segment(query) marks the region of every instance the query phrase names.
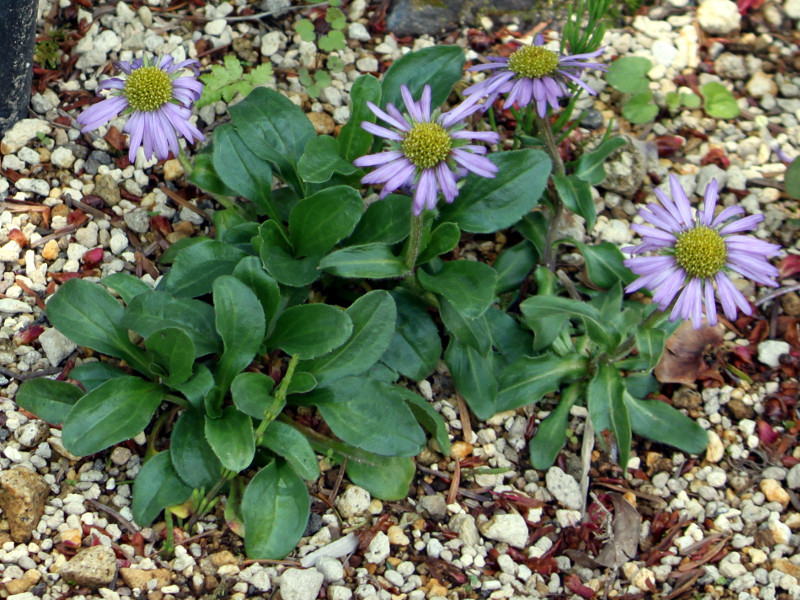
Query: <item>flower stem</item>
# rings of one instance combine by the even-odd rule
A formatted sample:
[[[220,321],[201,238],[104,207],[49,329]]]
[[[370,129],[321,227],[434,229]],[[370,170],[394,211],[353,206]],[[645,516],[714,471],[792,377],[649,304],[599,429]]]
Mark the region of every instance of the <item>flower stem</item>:
[[[290,361],[281,383],[275,393],[274,398],[270,406],[265,410],[264,417],[255,432],[255,440],[257,446],[263,437],[269,424],[276,419],[285,405],[288,387],[291,382],[295,369],[299,361],[299,355],[292,355]]]
[[[543,262],[551,271],[555,271],[555,255],[553,247],[557,233],[558,226],[563,210],[563,203],[551,179],[548,184],[551,198],[551,209],[544,248]],[[558,148],[550,123],[536,113],[535,118],[547,153],[551,157],[556,174],[562,176],[566,175],[566,170]]]
[[[421,213],[420,215],[412,215],[409,237],[404,263],[410,275],[415,265],[420,252],[421,243],[423,234],[423,217]]]
[[[631,334],[618,346],[616,351],[608,362],[614,362],[622,359],[628,356],[635,346],[636,341],[635,332]],[[647,329],[656,326],[666,318],[667,312],[671,307],[664,311],[659,310],[657,307],[650,313],[636,329],[643,328]]]

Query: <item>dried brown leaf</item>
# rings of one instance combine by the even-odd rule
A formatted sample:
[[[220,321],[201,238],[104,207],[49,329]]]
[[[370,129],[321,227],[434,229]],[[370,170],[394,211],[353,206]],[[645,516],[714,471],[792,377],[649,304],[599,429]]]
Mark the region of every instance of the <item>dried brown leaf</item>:
[[[713,327],[705,326],[700,329],[694,329],[689,321],[682,324],[667,340],[664,353],[656,367],[654,373],[658,381],[665,383],[677,383],[690,384],[695,382],[700,372],[704,369],[703,354],[706,348],[710,345],[719,344],[723,338],[723,329],[721,325]]]
[[[612,525],[612,537],[603,547],[597,557],[597,562],[608,567],[618,567],[634,559],[638,552],[639,537],[641,521],[641,517],[637,510],[618,493],[609,493],[614,509],[614,515]]]

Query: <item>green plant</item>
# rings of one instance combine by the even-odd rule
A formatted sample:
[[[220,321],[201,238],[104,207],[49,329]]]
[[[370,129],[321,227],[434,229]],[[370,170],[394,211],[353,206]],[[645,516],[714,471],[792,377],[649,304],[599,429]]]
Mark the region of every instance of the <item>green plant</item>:
[[[254,67],[245,74],[242,62],[232,55],[225,55],[223,65],[213,65],[210,72],[200,75],[200,79],[205,84],[201,98],[197,101],[196,106],[201,107],[222,100],[229,102],[239,93],[244,98],[256,87],[264,84],[274,77],[271,63],[266,62]]]

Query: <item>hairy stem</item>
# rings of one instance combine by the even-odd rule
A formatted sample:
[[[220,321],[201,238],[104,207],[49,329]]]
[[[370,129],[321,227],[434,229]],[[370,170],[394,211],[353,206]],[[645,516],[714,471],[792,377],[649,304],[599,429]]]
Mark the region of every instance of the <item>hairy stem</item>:
[[[563,204],[551,179],[548,183],[551,201],[551,209],[545,242],[543,262],[551,271],[555,271],[555,255],[553,246],[556,238],[558,225],[563,211]],[[545,119],[541,117],[537,113],[535,117],[539,131],[543,140],[545,149],[552,161],[556,174],[563,176],[567,173],[558,148],[550,123]]]

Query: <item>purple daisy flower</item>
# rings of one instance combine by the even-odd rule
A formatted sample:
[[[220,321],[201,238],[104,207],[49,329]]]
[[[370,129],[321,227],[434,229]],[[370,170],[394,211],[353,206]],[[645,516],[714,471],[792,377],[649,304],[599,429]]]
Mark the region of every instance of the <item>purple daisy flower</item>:
[[[774,279],[780,273],[766,259],[779,253],[781,247],[740,233],[752,230],[763,220],[763,215],[753,215],[727,222],[745,213],[740,206],[729,206],[714,217],[718,194],[718,183],[714,178],[706,188],[703,208],[693,216],[689,201],[677,178],[670,175],[671,200],[661,189],[654,192],[661,204],[650,203],[638,214],[653,227],[634,224],[630,227],[642,237],[642,244],[622,250],[634,255],[657,251],[656,256],[636,256],[625,260],[624,264],[640,277],[626,288],[627,294],[642,288],[654,289],[653,300],[663,312],[675,300],[669,320],[691,317],[694,328],[702,326],[703,306],[710,326],[717,323],[715,292],[727,319],[734,320],[737,315],[736,306],[748,315],[752,314],[750,303],[735,286],[725,271],[732,271],[759,284],[778,287]]]
[[[570,95],[567,83],[572,82],[594,96],[597,93],[579,78],[583,69],[608,70],[604,64],[584,61],[602,55],[604,47],[589,53],[562,56],[544,47],[544,37],[539,33],[534,39],[533,45],[523,46],[511,54],[508,58],[491,56],[487,57],[490,62],[469,67],[469,71],[490,70],[494,72],[483,81],[472,85],[465,89],[464,93],[468,96],[487,97],[482,110],[487,110],[502,93],[508,95],[502,108],[507,109],[516,104],[521,108],[535,101],[538,114],[543,119],[549,106],[557,110],[559,98]]]
[[[494,177],[498,167],[485,157],[486,148],[470,142],[476,140],[492,144],[499,142],[499,135],[493,132],[477,132],[464,130],[464,119],[476,110],[477,99],[469,99],[447,112],[431,111],[431,87],[426,85],[418,102],[414,101],[407,86],[401,85],[401,94],[407,111],[405,115],[389,102],[385,112],[371,102],[367,102],[369,110],[392,127],[387,128],[366,121],[361,123],[362,129],[388,140],[385,151],[357,158],[353,163],[359,167],[380,166],[360,181],[365,184],[384,184],[380,199],[403,186],[414,188],[413,213],[418,216],[424,208],[435,209],[440,189],[447,203],[452,203],[458,193],[457,180],[470,171],[484,177]]]
[[[190,121],[192,105],[201,97],[203,85],[197,78],[198,72],[196,60],[185,60],[174,64],[173,56],[163,56],[155,65],[140,57],[132,62],[122,61],[114,65],[125,74],[124,78],[116,77],[104,80],[98,87],[98,91],[105,89],[114,90],[110,96],[85,110],[77,119],[84,132],[96,129],[120,114],[130,114],[123,130],[130,134],[128,159],[133,164],[139,146],[143,146],[145,158],[150,159],[155,154],[160,161],[168,158],[170,149],[176,157],[179,153],[178,136],[184,137],[189,143],[205,139],[203,135]],[[189,67],[195,75],[178,76],[179,72]]]

